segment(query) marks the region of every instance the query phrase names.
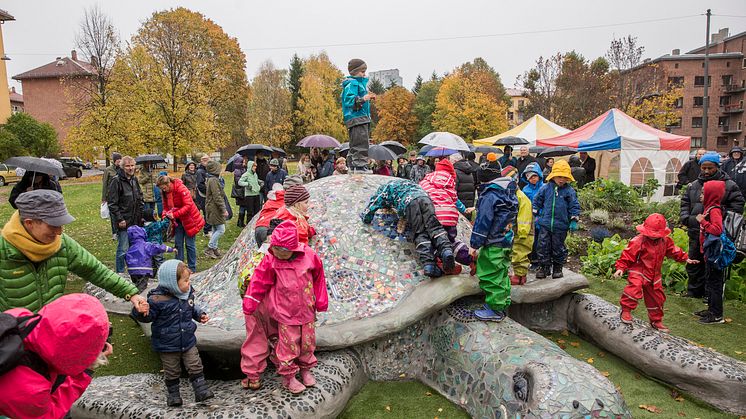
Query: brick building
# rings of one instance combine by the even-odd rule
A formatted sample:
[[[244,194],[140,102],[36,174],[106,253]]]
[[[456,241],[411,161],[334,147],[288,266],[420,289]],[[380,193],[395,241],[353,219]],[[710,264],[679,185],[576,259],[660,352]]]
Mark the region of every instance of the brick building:
[[[681,114],[679,122],[667,127],[670,132],[691,137],[691,148],[695,149],[700,147],[725,152],[735,145],[746,145],[746,117],[744,111],[744,92],[746,92],[746,31],[730,37],[726,28],[712,35],[709,51],[709,70],[708,93],[709,97],[707,139],[706,145],[702,139],[704,91],[704,46],[695,49],[683,54],[677,49],[668,54],[649,61],[645,64],[655,64],[663,73],[665,82],[670,85],[677,85],[683,87],[683,96],[677,105]]]
[[[88,93],[95,74],[95,68],[89,63],[78,60],[77,53],[73,50],[70,57],[58,57],[52,62],[42,66],[14,76],[13,79],[21,81],[23,90],[24,111],[40,121],[50,123],[56,130],[61,147],[64,152],[68,127],[71,125],[75,101],[84,100]]]
[[[508,109],[507,118],[509,123],[509,127],[512,128],[524,122],[525,118],[522,108],[528,105],[528,100],[525,96],[525,90],[514,88],[507,88],[506,93],[510,98],[510,106]]]
[[[15,87],[11,87],[9,94],[9,97],[12,115],[19,112],[24,112],[24,102],[23,95],[16,92]]]

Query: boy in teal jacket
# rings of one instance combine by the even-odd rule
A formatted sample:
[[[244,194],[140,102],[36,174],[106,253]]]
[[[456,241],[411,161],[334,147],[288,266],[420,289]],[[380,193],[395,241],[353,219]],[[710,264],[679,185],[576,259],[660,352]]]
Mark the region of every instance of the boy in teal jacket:
[[[353,171],[367,171],[368,159],[370,115],[370,100],[375,99],[376,95],[367,91],[368,79],[365,74],[367,70],[367,65],[362,59],[351,59],[348,64],[348,70],[350,75],[343,80],[343,90],[341,96],[342,107],[344,122],[349,132],[350,151],[348,157],[348,165]]]

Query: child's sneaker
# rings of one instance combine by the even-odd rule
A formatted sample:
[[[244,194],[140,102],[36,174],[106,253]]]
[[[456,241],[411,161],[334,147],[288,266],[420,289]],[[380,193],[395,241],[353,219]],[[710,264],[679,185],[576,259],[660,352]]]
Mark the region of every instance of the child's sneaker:
[[[552,278],[555,279],[563,278],[563,274],[562,265],[554,265],[553,267]]]
[[[437,265],[433,264],[429,264],[424,266],[424,274],[429,277],[432,278],[437,278],[442,276],[443,272]]]
[[[252,380],[247,377],[245,377],[245,378],[241,380],[241,387],[244,389],[248,389],[256,391],[257,390],[261,388],[262,384],[260,379]]]
[[[307,387],[312,387],[316,385],[316,380],[310,369],[302,369],[301,368],[300,373],[302,384],[306,386]]]
[[[699,323],[704,324],[720,324],[725,323],[723,317],[721,316],[719,317],[709,312],[706,315],[700,318]]]
[[[546,267],[542,265],[541,265],[537,268],[536,273],[536,278],[539,279],[545,279],[547,276],[548,267]]]
[[[628,324],[632,324],[633,322],[633,318],[630,311],[626,310],[622,310],[620,317],[622,323]]]
[[[504,320],[507,316],[505,310],[498,311],[496,312],[489,307],[489,306],[485,304],[483,309],[474,311],[474,316],[479,319],[485,321],[489,321],[500,322]]]
[[[656,321],[650,323],[653,328],[663,333],[669,333],[670,329],[663,324],[662,321]]]
[[[443,263],[443,267],[444,271],[449,272],[453,270],[455,266],[455,255],[451,249],[445,248],[441,254],[441,259]]]
[[[289,375],[287,376],[283,376],[283,380],[282,383],[283,387],[289,391],[294,394],[298,394],[302,392],[306,389],[306,386],[297,380],[294,375]]]

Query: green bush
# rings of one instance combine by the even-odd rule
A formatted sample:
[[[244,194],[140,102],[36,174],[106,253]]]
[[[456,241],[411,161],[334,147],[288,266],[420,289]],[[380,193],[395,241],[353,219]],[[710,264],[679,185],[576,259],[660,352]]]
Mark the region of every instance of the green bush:
[[[674,228],[680,225],[679,221],[680,207],[680,199],[676,198],[663,202],[652,202],[644,204],[634,213],[634,222],[639,224],[643,222],[650,214],[659,213],[665,217],[668,223],[670,228]]]
[[[577,234],[572,234],[572,233],[567,236],[565,243],[569,255],[576,256],[583,254],[587,249],[587,244],[590,240],[586,237],[583,237]]]
[[[598,179],[578,191],[578,197],[582,210],[587,211],[591,211],[597,209],[601,209],[611,212],[621,212],[628,213],[633,212],[642,206],[643,202],[639,194],[634,188],[630,187],[619,181],[603,179]]]
[[[618,234],[611,237],[604,239],[602,243],[590,242],[587,249],[587,256],[581,257],[582,265],[581,272],[586,275],[596,276],[607,279],[611,278],[615,270],[614,266],[629,241],[623,240]]]
[[[609,221],[609,216],[610,218],[609,212],[603,209],[595,209],[590,212],[589,217],[592,222],[597,224],[606,225]]]

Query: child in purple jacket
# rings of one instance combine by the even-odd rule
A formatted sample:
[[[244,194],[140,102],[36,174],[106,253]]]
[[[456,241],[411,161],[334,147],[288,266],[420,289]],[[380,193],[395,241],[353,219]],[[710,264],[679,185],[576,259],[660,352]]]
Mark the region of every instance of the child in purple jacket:
[[[168,252],[173,253],[176,249],[160,244],[151,243],[147,241],[147,235],[145,229],[139,226],[135,225],[127,229],[129,244],[129,248],[125,256],[128,272],[132,281],[141,293],[147,287],[148,279],[154,277],[153,261],[152,257]]]

